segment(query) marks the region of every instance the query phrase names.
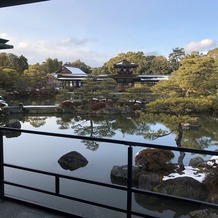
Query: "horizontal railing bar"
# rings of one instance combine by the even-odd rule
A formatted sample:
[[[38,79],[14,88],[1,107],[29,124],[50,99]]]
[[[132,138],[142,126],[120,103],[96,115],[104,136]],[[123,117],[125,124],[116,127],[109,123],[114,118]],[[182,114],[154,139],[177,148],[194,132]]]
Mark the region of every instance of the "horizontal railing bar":
[[[110,188],[126,191],[127,191],[127,188],[122,186],[110,184],[100,182],[86,179],[79,178],[71,176],[64,175],[60,174],[57,174],[49,172],[33,169],[25,167],[15,166],[17,165],[7,164],[5,162],[4,166],[7,167],[18,169],[31,172],[37,173],[41,174],[55,177],[57,176],[63,179],[66,179],[73,180],[77,181],[94,185],[97,185]]]
[[[3,181],[4,183],[5,184],[21,188],[30,190],[43,193],[45,194],[54,195],[52,196],[56,196],[58,195],[54,192],[45,190],[32,187],[24,185],[22,185],[20,184],[7,181]]]
[[[86,183],[91,184],[97,185],[105,187],[112,188],[124,191],[127,191],[127,187],[123,186],[119,186],[105,183],[98,182],[90,180],[69,176],[58,174],[48,172],[39,170],[36,170],[24,167],[21,167],[9,164],[4,164],[4,166],[12,168],[34,172],[51,176],[55,177],[58,176],[59,178],[73,180]],[[218,206],[217,204],[213,204],[208,202],[200,201],[194,199],[184,198],[179,196],[169,195],[162,193],[154,192],[146,190],[141,190],[134,188],[131,189],[132,193],[135,193],[147,195],[151,195],[155,197],[168,198],[172,200],[177,200],[182,201],[187,203],[191,203],[199,205],[203,205],[217,208]],[[37,191],[38,189],[33,188],[28,186],[24,186],[25,187],[29,187],[29,189]],[[2,181],[7,184],[11,183],[9,184],[15,184],[7,181]],[[49,194],[54,192],[49,192],[45,191],[45,193]],[[17,186],[23,186],[21,185],[17,184]]]
[[[169,195],[164,193],[158,192],[154,192],[146,190],[141,190],[134,188],[132,188],[132,193],[142,194],[144,195],[148,195],[159,198],[164,198],[166,201],[166,197],[167,198],[171,200],[174,200],[184,202],[182,203],[191,204],[189,203],[196,205],[201,205],[209,206],[213,208],[218,208],[218,204],[214,204],[209,202],[202,201],[194,199],[182,197],[174,195]]]
[[[73,135],[57,133],[46,132],[29,130],[13,128],[5,127],[0,127],[0,131],[13,131],[27,133],[32,134],[49,136],[76,139],[88,140],[102,142],[106,142],[116,144],[120,144],[129,146],[140,147],[144,147],[155,148],[171,150],[176,151],[182,151],[192,153],[204,154],[209,155],[218,155],[218,152],[216,151],[204,150],[188,148],[171,146],[161,145],[146,143],[136,142],[132,141],[128,141],[112,139],[103,138],[91,137],[87,136]]]
[[[11,131],[27,133],[31,134],[48,136],[75,139],[87,140],[117,144],[125,145],[131,147],[144,147],[164,149],[175,151],[181,151],[185,152],[202,154],[211,155],[218,155],[218,151],[203,150],[187,148],[171,146],[159,145],[154,144],[137,142],[129,141],[118,140],[114,139],[98,138],[86,136],[73,135],[56,133],[36,131],[4,127],[0,127],[0,133],[7,131]],[[59,188],[56,187],[56,190],[53,192],[23,185],[7,181],[1,181],[2,184],[5,184],[42,193],[55,196],[88,204],[93,205],[112,210],[143,217],[146,214],[141,214],[137,212],[131,210],[129,211],[124,209],[118,208],[111,206],[74,197],[64,195],[59,193]],[[3,167],[8,167],[26,171],[37,173],[41,174],[55,177],[56,181],[60,182],[59,178],[60,179],[65,179],[72,180],[105,187],[126,191],[128,187],[109,184],[95,181],[86,179],[78,178],[70,176],[53,173],[14,165],[5,163],[2,163]],[[162,193],[154,192],[146,190],[140,190],[136,188],[130,188],[131,192],[146,195],[150,195],[154,196],[158,198],[162,198],[166,199],[167,198],[176,201],[181,201],[184,203],[196,205],[200,205],[204,207],[218,208],[218,205],[209,202],[201,201],[193,199],[185,198],[178,196],[170,195]],[[152,217],[151,215],[146,217]]]
[[[127,211],[128,210],[119,208],[111,206],[110,206],[95,202],[87,200],[81,199],[74,197],[68,196],[61,194],[59,194],[59,196],[70,200],[74,200],[80,202],[93,205],[96,206],[101,207],[112,210],[124,213],[127,213]]]
[[[60,176],[57,174],[45,171],[35,169],[24,167],[11,164],[4,163],[3,165],[6,167],[18,169],[22,170],[27,171],[33,172],[46,175],[52,176],[56,177],[54,176]]]
[[[29,190],[39,192],[44,194],[48,194],[54,196],[64,198],[70,200],[78,201],[79,202],[89,204],[96,206],[97,206],[108,209],[121,212],[123,213],[127,213],[127,210],[111,206],[106,205],[104,204],[98,203],[91,201],[78,198],[61,194],[57,194],[54,192],[52,192],[36,188],[23,185],[14,183],[13,182],[5,181],[3,182],[6,184],[12,186],[18,187],[20,188]]]
[[[20,188],[27,189],[33,191],[39,192],[45,194],[53,195],[54,196],[63,198],[76,201],[83,203],[89,204],[112,210],[113,210],[120,212],[125,213],[128,211],[127,210],[106,205],[90,201],[74,197],[61,194],[57,194],[54,192],[52,192],[40,189],[27,186],[7,181],[4,181],[5,184],[18,187]],[[132,189],[132,193],[133,192],[146,195],[152,195],[156,197],[167,198],[171,198],[171,200],[177,200],[182,201],[186,203],[201,205],[201,209],[203,205],[205,206],[209,206],[212,208],[217,208],[218,206],[218,205],[213,204],[205,202],[199,201],[193,199],[189,199],[176,196],[168,195],[162,193],[158,193],[149,191],[145,191],[134,189]],[[144,214],[133,211],[130,212],[132,213],[130,214],[144,217]],[[152,216],[146,216],[149,217],[154,217]]]

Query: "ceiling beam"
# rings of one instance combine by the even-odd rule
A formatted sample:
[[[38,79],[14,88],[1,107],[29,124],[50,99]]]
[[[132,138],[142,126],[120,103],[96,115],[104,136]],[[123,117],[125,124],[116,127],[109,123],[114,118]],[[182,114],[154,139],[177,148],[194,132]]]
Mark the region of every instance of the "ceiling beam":
[[[0,49],[12,49],[13,47],[13,45],[11,45],[5,44],[9,41],[8,40],[0,38]]]
[[[50,1],[48,0],[0,0],[0,8],[5,7],[19,5],[33,3],[45,1]]]

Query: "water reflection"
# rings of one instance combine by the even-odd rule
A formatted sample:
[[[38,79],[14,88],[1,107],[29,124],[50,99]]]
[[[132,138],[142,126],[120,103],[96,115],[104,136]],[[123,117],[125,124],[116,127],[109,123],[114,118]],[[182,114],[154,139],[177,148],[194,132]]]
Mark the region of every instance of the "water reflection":
[[[178,218],[180,217],[187,216],[191,211],[198,210],[199,208],[199,206],[188,204],[183,203],[178,201],[170,200],[169,200],[165,198],[150,196],[143,195],[141,194],[136,194],[135,192],[134,196],[136,203],[141,206],[141,207],[154,212],[159,212],[160,214],[164,214],[165,212],[170,210],[170,211],[174,212],[174,218]]]
[[[104,146],[100,143],[94,141],[90,142],[86,140],[72,140],[54,139],[48,138],[44,136],[40,139],[41,137],[22,134],[22,136],[14,141],[10,139],[5,147],[6,159],[9,163],[20,164],[25,166],[30,164],[33,168],[37,168],[50,171],[57,171],[69,175],[73,175],[82,178],[92,179],[110,183],[114,183],[109,176],[113,165],[122,166],[126,164],[127,152],[125,146],[110,145]],[[158,123],[147,123],[141,120],[136,116],[127,117],[125,116],[97,116],[79,115],[81,116],[65,115],[54,116],[46,115],[40,116],[14,115],[9,117],[20,121],[22,128],[27,129],[70,134],[74,134],[86,136],[111,138],[127,140],[139,142],[147,142],[151,143],[149,140],[144,138],[144,132],[151,130],[155,130],[160,128],[170,128],[169,126]],[[188,130],[184,130],[183,140],[182,145],[191,148],[211,149],[216,150],[218,142],[217,131],[218,123],[207,117],[203,117],[201,126]],[[140,211],[146,210],[163,213],[170,210],[175,213],[175,217],[179,217],[195,209],[200,209],[185,205],[181,205],[167,200],[134,194],[136,204],[133,205]],[[62,165],[59,160],[66,154],[72,152],[72,145],[74,148],[87,158],[87,164],[83,164],[78,168],[72,166],[69,160]],[[175,135],[171,135],[154,141],[152,143],[157,144],[175,145]],[[83,186],[78,185],[78,189],[73,189],[78,192],[78,196],[82,193],[85,195]],[[10,120],[2,117],[1,123],[3,125]],[[143,149],[135,147],[134,154]],[[15,174],[11,172],[10,176],[16,179]],[[108,197],[111,193],[110,189],[106,194]],[[66,186],[66,192],[69,192],[69,186]],[[98,193],[98,188],[92,190]],[[125,201],[117,199],[118,203]],[[38,161],[39,155],[42,161]],[[176,157],[180,156],[178,152]],[[27,180],[32,182],[32,179]],[[184,157],[187,159],[188,155]]]
[[[94,137],[117,138],[122,138],[125,140],[137,141],[161,144],[176,146],[175,139],[176,141],[176,137],[173,133],[169,136],[163,137],[160,139],[151,140],[144,137],[145,133],[149,131],[155,131],[159,128],[171,131],[171,126],[166,123],[148,123],[136,116],[115,115],[111,116],[97,115],[76,115],[68,114],[56,116],[45,115],[41,116],[37,116],[31,115],[32,116],[17,114],[19,115],[12,115],[0,118],[0,125],[4,125],[12,120],[18,120],[26,126],[29,125],[29,128],[33,127],[33,129],[43,129],[46,131],[51,131],[47,126],[51,119],[55,120],[56,124],[55,129],[63,130],[67,132],[72,129],[72,133],[77,135]],[[218,145],[218,122],[210,117],[204,116],[200,118],[201,126],[188,129],[183,131],[183,135],[181,143],[182,147],[198,149],[207,149]],[[89,142],[84,140],[83,143],[89,149],[95,151],[99,148],[99,144],[96,142]]]
[[[2,134],[7,138],[11,138],[18,137],[21,135],[21,132],[10,131],[6,131]]]
[[[153,124],[142,121],[139,117],[135,116],[127,117],[123,115],[109,116],[78,116],[74,117],[69,115],[57,118],[57,124],[60,129],[73,129],[75,134],[80,135],[94,137],[107,137],[111,138],[115,136],[118,130],[122,135],[124,139],[126,135],[143,136],[145,133],[159,125],[160,123]],[[205,116],[200,118],[201,126],[185,130],[183,132],[182,143],[181,141],[182,147],[200,149],[205,149],[213,145],[218,145],[218,134],[217,130],[218,126],[218,122],[210,117]],[[168,128],[170,132],[171,127],[165,122],[163,128]],[[93,148],[93,146],[86,146]]]
[[[78,135],[84,136],[97,137],[107,137],[111,138],[115,136],[116,132],[117,131],[121,131],[123,135],[128,134],[132,135],[130,134],[142,135],[144,131],[148,130],[148,125],[138,121],[136,117],[131,117],[126,118],[126,116],[107,116],[87,115],[72,117],[72,115],[64,115],[63,117],[59,117],[57,120],[57,125],[58,125],[60,129],[74,129],[74,133]],[[91,141],[83,140],[84,145],[89,149],[94,151],[98,149],[99,145],[96,141]]]
[[[182,147],[184,147],[198,149],[206,149],[212,145],[218,145],[218,134],[217,130],[218,126],[218,122],[212,117],[206,116],[206,115],[200,117],[200,124],[202,124],[198,127],[193,127],[189,129],[187,129],[183,131],[182,142],[181,141]],[[170,127],[166,122],[165,124],[169,129]]]
[[[2,127],[15,128],[20,129],[21,127],[21,123],[19,121],[15,120],[12,120],[8,122]],[[17,137],[21,135],[21,132],[6,130],[4,130],[3,133],[4,136],[6,136],[6,138],[10,138]]]
[[[45,116],[36,116],[38,117],[34,116],[28,116],[25,121],[30,123],[33,127],[38,128],[41,126],[45,125],[47,117]]]
[[[81,141],[87,148],[88,149],[94,151],[96,151],[99,147],[99,143],[98,143],[95,141],[85,140],[81,140]]]

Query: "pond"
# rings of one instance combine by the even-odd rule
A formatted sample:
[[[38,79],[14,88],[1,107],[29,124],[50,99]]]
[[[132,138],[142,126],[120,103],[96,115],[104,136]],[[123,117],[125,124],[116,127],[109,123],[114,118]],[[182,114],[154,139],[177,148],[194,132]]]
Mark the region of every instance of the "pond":
[[[47,136],[39,136],[23,133],[18,136],[4,137],[4,157],[6,163],[67,175],[103,182],[111,184],[111,171],[114,166],[122,166],[127,164],[127,146],[96,142],[92,143],[82,140],[72,139],[54,138]],[[1,119],[1,125],[3,125],[11,120],[20,120],[22,129],[87,136],[117,139],[129,141],[175,146],[175,134],[173,134],[153,140],[144,139],[144,133],[150,130],[167,129],[165,125],[158,123],[154,124],[148,123],[143,123],[135,116],[78,116],[68,115],[56,116],[46,115],[40,116],[14,115],[16,116],[5,117]],[[32,191],[25,191],[19,188],[13,188],[7,185],[6,193],[15,197],[45,205],[85,217],[102,217],[102,213],[106,217],[125,217],[124,215],[92,206],[81,206],[81,203],[71,203],[70,201],[56,198],[51,198],[44,194],[39,194]],[[126,207],[126,193],[119,191],[114,191],[108,188],[100,188],[93,185],[82,185],[78,182],[70,182],[66,180],[61,180],[61,192],[70,196],[80,197],[114,206]],[[185,131],[183,139],[184,147],[212,150],[216,150],[218,146],[218,136],[217,132],[218,122],[214,119],[206,116],[201,118],[201,126]],[[133,208],[138,211],[157,217],[187,217],[188,212],[193,209],[186,206],[185,209],[177,206],[172,206],[172,202],[158,209],[157,206],[160,202],[153,203],[154,205],[148,204],[138,196],[134,196]],[[49,176],[42,176],[13,169],[5,169],[5,174],[7,181],[16,180],[17,183],[39,187],[45,190],[50,190],[54,189],[54,183]],[[62,156],[71,151],[76,151],[83,155],[88,161],[87,165],[74,171],[63,169],[58,162]],[[184,164],[187,166],[190,160],[196,154],[187,154],[184,159]],[[135,147],[133,151],[133,158],[143,148],[139,147]],[[176,162],[179,154],[175,154],[175,158],[171,161]],[[204,156],[205,159],[210,159],[210,156]]]

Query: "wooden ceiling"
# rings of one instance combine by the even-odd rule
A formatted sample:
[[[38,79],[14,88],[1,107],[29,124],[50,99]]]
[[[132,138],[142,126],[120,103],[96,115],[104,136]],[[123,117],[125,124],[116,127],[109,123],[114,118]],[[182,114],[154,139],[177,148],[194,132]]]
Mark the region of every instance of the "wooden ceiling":
[[[31,3],[46,1],[50,1],[48,0],[0,0],[0,8],[5,7],[19,5]]]

